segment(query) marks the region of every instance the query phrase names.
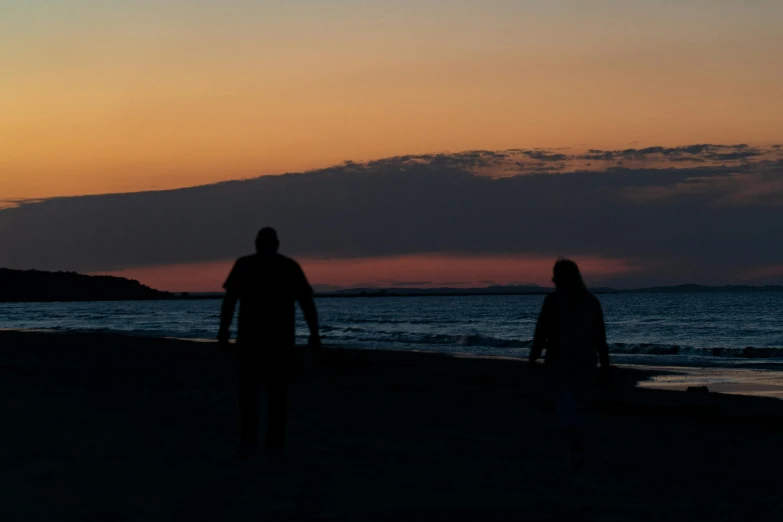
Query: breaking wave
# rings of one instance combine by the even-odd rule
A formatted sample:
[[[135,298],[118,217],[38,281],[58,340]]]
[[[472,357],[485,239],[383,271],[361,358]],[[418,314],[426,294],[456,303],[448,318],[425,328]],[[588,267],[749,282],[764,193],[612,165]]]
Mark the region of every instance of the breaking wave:
[[[532,339],[506,339],[474,333],[468,334],[434,334],[366,329],[355,327],[338,328],[326,327],[326,341],[336,344],[343,342],[366,342],[375,344],[384,343],[400,345],[422,345],[488,348],[531,348],[533,343]],[[649,355],[707,357],[722,357],[756,359],[783,359],[783,347],[698,347],[650,343],[626,343],[618,342],[609,344],[609,353],[628,355]]]

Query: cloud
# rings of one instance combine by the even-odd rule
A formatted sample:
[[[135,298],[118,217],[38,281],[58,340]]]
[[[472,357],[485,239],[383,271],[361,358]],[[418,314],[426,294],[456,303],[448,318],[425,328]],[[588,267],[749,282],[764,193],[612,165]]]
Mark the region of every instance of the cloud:
[[[178,190],[51,199],[0,210],[0,266],[57,270],[104,271],[135,267],[226,260],[249,251],[257,228],[268,223],[279,228],[285,252],[311,258],[393,256],[426,253],[450,255],[489,255],[602,256],[626,259],[652,269],[632,274],[636,282],[725,281],[760,266],[775,265],[783,258],[783,164],[769,151],[733,165],[709,164],[708,154],[761,150],[738,146],[696,145],[671,149],[635,149],[634,156],[700,155],[705,162],[694,166],[673,161],[660,168],[626,166],[550,174],[519,170],[518,159],[529,155],[513,151],[403,156],[361,164],[351,162],[319,171],[257,178]],[[614,159],[628,157],[630,153],[610,151]],[[604,154],[608,151],[588,151],[589,155]],[[500,172],[481,173],[488,167]]]
[[[531,173],[536,173],[559,172],[564,171],[568,166],[564,164],[548,164],[544,162],[528,162],[518,161],[514,163],[519,168],[521,172],[530,174]]]
[[[768,155],[774,151],[779,150],[779,146],[773,146],[767,149],[752,147],[746,144],[726,145],[704,144],[676,147],[665,147],[657,146],[638,149],[634,148],[619,150],[606,151],[597,149],[589,149],[586,154],[577,155],[568,159],[597,160],[607,161],[618,158],[645,161],[662,160],[676,162],[682,162],[689,161],[701,163],[708,161],[716,162],[737,161]]]
[[[710,204],[715,205],[744,207],[753,206],[757,207],[768,206],[778,207],[783,206],[783,177],[777,172],[751,172],[731,173],[725,175],[699,176],[689,177],[675,184],[650,187],[636,187],[629,189],[628,193],[631,198],[642,201],[663,200],[672,200],[697,196],[711,199]]]
[[[526,156],[532,159],[543,161],[563,161],[569,158],[566,154],[558,153],[547,153],[546,151],[538,150],[533,151],[529,150],[521,152]]]
[[[445,168],[474,169],[487,168],[500,165],[507,160],[510,154],[504,151],[473,150],[464,152],[417,155],[409,155],[393,157],[370,161],[365,164],[361,164],[353,162],[346,162],[343,167],[367,168],[377,170],[388,168],[396,168],[400,165],[407,165],[426,164],[433,168]],[[325,168],[322,172],[332,170]]]
[[[734,151],[736,152],[722,153],[711,153],[707,155],[707,159],[718,161],[729,161],[742,160],[759,156],[763,153],[760,151]]]

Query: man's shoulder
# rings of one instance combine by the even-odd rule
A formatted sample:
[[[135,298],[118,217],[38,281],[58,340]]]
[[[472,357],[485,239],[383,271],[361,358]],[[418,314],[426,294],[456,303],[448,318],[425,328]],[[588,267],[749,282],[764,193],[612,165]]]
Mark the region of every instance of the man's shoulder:
[[[241,257],[236,260],[235,266],[242,268],[259,267],[269,267],[274,266],[281,267],[285,269],[289,269],[296,270],[300,268],[298,262],[291,258],[281,254],[277,253],[271,255],[266,255],[252,254]]]
[[[255,259],[257,256],[255,254],[251,254],[240,257],[236,260],[234,264],[235,268],[244,268],[249,266],[253,264]]]
[[[280,253],[276,254],[279,263],[289,268],[294,269],[299,269],[300,267],[299,263],[293,259]]]
[[[241,257],[236,261],[235,266],[242,270],[271,270],[278,271],[297,272],[301,270],[300,265],[294,259],[278,253],[271,255],[265,255],[253,254]]]

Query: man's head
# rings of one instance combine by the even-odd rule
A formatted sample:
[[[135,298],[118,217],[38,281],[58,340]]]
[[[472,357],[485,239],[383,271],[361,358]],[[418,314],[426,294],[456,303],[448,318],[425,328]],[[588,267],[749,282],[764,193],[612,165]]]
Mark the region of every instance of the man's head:
[[[268,254],[277,252],[279,245],[278,237],[276,231],[270,227],[263,227],[258,233],[256,237],[256,249],[258,253],[264,253]]]

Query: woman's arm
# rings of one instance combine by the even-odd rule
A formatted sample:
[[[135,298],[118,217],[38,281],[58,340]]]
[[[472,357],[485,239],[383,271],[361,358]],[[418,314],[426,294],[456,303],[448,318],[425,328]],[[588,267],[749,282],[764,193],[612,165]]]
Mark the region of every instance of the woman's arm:
[[[533,344],[529,359],[532,364],[540,357],[543,350],[547,345],[550,334],[549,330],[551,322],[550,318],[552,306],[552,296],[550,293],[545,299],[538,317],[534,335]]]
[[[602,308],[599,301],[596,298],[597,310],[597,321],[598,327],[596,333],[597,336],[596,341],[596,348],[598,352],[600,364],[602,368],[608,368],[610,364],[609,359],[608,345],[606,339],[605,325]]]

